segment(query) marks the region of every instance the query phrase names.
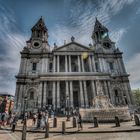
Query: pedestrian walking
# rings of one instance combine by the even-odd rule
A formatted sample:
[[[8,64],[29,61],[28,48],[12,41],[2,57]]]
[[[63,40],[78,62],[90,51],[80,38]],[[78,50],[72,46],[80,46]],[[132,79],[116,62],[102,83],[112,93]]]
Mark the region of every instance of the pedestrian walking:
[[[81,128],[81,131],[83,129],[82,124],[82,119],[80,113],[78,116],[78,132]]]
[[[45,126],[42,128],[45,129],[45,128],[48,123],[48,117],[49,119],[48,114],[48,112],[46,111],[43,117],[43,119]]]
[[[39,112],[38,117],[37,124],[37,128],[40,128],[41,126],[42,113],[43,112]]]
[[[35,113],[33,116],[33,125],[35,125],[36,124],[37,116]]]
[[[15,132],[15,128],[17,123],[17,119],[15,115],[12,123],[12,132]]]

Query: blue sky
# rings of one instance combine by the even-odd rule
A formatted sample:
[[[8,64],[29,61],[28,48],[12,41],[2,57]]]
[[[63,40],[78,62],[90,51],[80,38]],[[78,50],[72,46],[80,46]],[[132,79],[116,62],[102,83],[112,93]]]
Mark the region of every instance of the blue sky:
[[[131,74],[130,78],[131,86],[134,89],[140,87],[140,29],[139,25],[140,21],[140,0],[0,0],[0,92],[4,91],[13,94],[15,93],[15,85],[16,81],[15,76],[18,72],[20,60],[20,52],[26,44],[25,41],[29,39],[31,34],[30,29],[42,15],[44,19],[49,32],[49,43],[52,48],[55,41],[58,46],[63,45],[64,41],[69,42],[72,35],[75,36],[76,41],[82,44],[87,45],[90,43],[92,43],[91,36],[94,26],[95,19],[96,15],[100,21],[109,29],[109,34],[112,40],[116,42],[116,46],[120,48],[120,50],[124,52],[124,61],[126,66],[127,72]]]

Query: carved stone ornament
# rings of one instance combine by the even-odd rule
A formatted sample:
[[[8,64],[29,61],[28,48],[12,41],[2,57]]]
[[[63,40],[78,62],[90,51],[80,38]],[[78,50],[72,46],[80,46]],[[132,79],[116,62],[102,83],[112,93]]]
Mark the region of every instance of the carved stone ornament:
[[[32,58],[31,61],[31,63],[39,63],[40,59],[36,58]]]

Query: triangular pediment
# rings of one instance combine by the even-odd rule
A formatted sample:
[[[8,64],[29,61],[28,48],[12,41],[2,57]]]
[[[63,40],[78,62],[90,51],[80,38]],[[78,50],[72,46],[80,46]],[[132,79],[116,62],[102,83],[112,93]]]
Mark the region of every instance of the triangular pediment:
[[[58,47],[53,51],[91,51],[90,48],[87,47],[76,42],[72,42],[67,44],[66,44],[60,47]]]

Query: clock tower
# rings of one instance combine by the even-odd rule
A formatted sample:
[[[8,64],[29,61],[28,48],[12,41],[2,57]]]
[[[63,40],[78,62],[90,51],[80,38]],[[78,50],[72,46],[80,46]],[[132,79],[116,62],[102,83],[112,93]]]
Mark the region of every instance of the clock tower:
[[[92,34],[92,36],[93,42],[95,47],[96,45],[96,48],[103,47],[105,49],[110,50],[108,49],[113,49],[115,45],[115,43],[111,41],[111,39],[109,37],[108,29],[103,25],[101,24],[97,18],[96,19],[94,27],[94,30]]]
[[[40,51],[47,52],[51,49],[50,48],[48,42],[48,30],[46,26],[42,17],[41,17],[33,27],[32,26],[31,32],[32,32],[30,40],[27,41],[27,46],[31,51],[36,52]]]

